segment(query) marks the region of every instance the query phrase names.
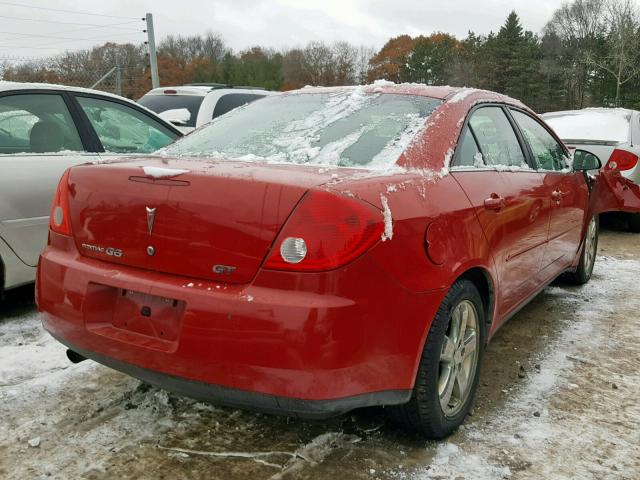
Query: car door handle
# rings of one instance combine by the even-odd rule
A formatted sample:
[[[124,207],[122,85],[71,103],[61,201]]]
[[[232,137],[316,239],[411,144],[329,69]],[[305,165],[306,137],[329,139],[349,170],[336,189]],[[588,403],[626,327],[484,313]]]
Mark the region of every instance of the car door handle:
[[[505,199],[496,193],[492,193],[490,197],[484,200],[484,205],[485,209],[489,210],[498,211],[502,210],[506,204]]]

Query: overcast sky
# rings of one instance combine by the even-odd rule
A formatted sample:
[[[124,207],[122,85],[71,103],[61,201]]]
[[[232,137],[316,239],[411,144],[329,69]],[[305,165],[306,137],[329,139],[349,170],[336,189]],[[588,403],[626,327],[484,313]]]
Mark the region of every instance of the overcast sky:
[[[238,51],[256,44],[277,48],[303,45],[312,40],[345,40],[358,45],[362,44],[379,48],[390,37],[405,33],[415,35],[443,31],[463,37],[470,29],[479,34],[497,30],[512,9],[519,14],[526,29],[539,32],[562,0],[271,0],[85,0],[81,2],[74,0],[11,0],[0,2],[0,56],[38,57],[71,49],[84,48],[107,41],[144,41],[142,19],[146,12],[154,13],[157,40],[168,34],[197,34],[210,30],[221,34],[231,48]],[[48,9],[80,11],[104,16],[54,11]],[[23,8],[21,4],[39,8]]]

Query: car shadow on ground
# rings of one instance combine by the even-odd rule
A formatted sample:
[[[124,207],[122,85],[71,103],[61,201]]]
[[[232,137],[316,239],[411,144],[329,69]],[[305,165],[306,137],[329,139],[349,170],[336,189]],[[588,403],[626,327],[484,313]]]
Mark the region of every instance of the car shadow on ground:
[[[0,298],[0,321],[6,318],[15,317],[32,312],[35,308],[35,291],[33,283],[24,286],[9,290]]]

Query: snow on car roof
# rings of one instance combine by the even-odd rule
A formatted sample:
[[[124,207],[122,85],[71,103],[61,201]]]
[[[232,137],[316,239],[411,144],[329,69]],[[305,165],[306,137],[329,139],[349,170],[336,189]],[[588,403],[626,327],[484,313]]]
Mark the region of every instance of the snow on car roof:
[[[238,93],[259,92],[260,94],[265,96],[273,94],[273,92],[256,87],[228,87],[212,88],[211,86],[193,85],[185,85],[181,86],[168,86],[156,88],[149,91],[144,95],[165,95],[168,91],[170,95],[181,95],[204,96],[217,93],[221,95],[231,93]]]
[[[347,91],[357,89],[363,89],[368,93],[390,93],[411,95],[426,96],[442,100],[456,93],[462,89],[457,87],[443,86],[430,86],[425,84],[411,83],[404,83],[398,84],[384,80],[377,80],[371,84],[354,86],[334,86],[330,87],[318,86],[306,86],[300,89],[285,92],[285,94],[310,93],[330,93],[338,91]]]
[[[58,84],[40,83],[16,82],[0,80],[0,93],[8,91],[25,90],[54,90],[80,93],[84,93],[117,99],[121,101],[127,102],[150,113],[156,118],[160,118],[156,113],[144,106],[134,101],[122,96],[99,90]],[[170,123],[162,119],[160,120],[166,124],[171,125]]]
[[[580,110],[573,110],[547,113],[541,116],[554,129],[562,140],[583,140],[604,141],[627,142],[629,138],[629,126],[633,110],[618,108],[588,108]]]
[[[65,85],[44,83],[38,83],[16,82],[0,80],[0,92],[15,90],[36,90],[40,89],[45,90],[55,90],[75,92],[88,93],[111,97],[131,101],[123,97],[110,93],[99,90]]]

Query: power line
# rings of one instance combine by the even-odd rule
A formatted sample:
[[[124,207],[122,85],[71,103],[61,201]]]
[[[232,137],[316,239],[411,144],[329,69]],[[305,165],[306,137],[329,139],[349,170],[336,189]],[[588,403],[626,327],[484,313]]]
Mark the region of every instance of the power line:
[[[33,46],[17,45],[13,45],[5,47],[0,45],[0,50],[24,49],[45,50],[69,50],[63,46],[49,47],[41,44]],[[81,39],[75,39],[72,41],[89,41],[91,40],[102,39],[107,41],[114,36],[109,36],[105,37],[96,37]],[[121,39],[120,42],[143,43],[138,39],[128,38],[126,39]],[[47,45],[59,44],[60,43],[65,43],[66,41],[61,42],[57,42],[49,43]]]
[[[71,40],[65,40],[53,42],[48,42],[45,44],[39,44],[33,46],[35,47],[45,47],[49,45],[58,45],[61,43],[67,43],[70,41],[78,41],[101,40],[105,40],[107,41],[115,37],[115,38],[132,35],[132,34],[129,33],[125,34],[112,35],[114,34],[107,35],[103,35],[95,37],[83,38],[74,38]],[[126,41],[142,43],[143,42],[139,39],[128,38]]]
[[[132,20],[125,22],[121,22],[113,24],[92,24],[76,22],[70,22],[53,20],[41,19],[28,18],[11,16],[4,15],[0,15],[0,18],[15,20],[34,22],[43,23],[48,23],[68,25],[79,25],[83,26],[101,28],[108,27],[112,27],[117,29],[132,30],[139,30],[132,27],[123,27],[120,25],[125,25],[135,23],[139,23],[141,20]]]
[[[60,31],[50,32],[50,35],[57,35],[70,33],[89,30],[99,29],[104,28],[110,27],[113,25],[106,25],[103,27],[91,27],[93,26],[87,27]],[[4,43],[11,42],[20,41],[25,37],[18,37],[20,38],[8,39],[3,40]],[[139,29],[127,29],[129,30],[139,32],[143,32]],[[16,35],[25,35],[20,33],[16,33]],[[129,23],[128,21],[124,23]]]
[[[81,38],[75,37],[65,37],[49,35],[31,34],[22,33],[14,32],[10,32],[0,31],[0,34],[13,35],[19,35],[20,37],[39,38],[43,38],[64,40],[81,41],[97,39],[108,38],[122,36],[130,36],[132,33],[128,33],[113,35],[103,35],[96,37]],[[6,40],[11,40],[10,38]]]
[[[0,5],[4,5],[24,8],[47,11],[83,15],[111,18],[129,19],[132,20],[137,19],[134,17],[130,17],[111,15],[101,14],[90,12],[59,9],[29,5],[17,3],[0,1]]]

